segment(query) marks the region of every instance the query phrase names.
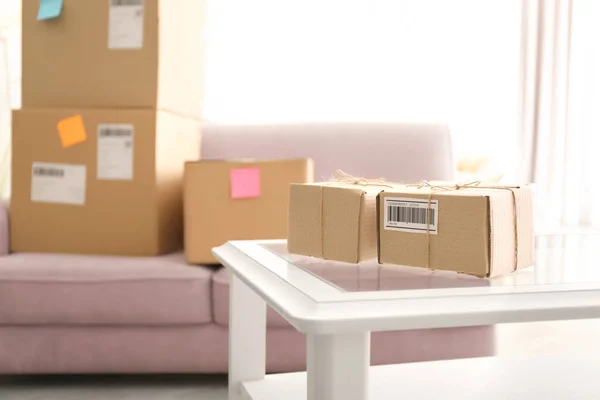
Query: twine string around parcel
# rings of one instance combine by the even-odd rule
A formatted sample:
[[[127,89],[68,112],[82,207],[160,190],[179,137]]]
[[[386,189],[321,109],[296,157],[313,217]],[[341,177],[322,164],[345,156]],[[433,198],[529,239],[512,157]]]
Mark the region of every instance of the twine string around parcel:
[[[334,182],[365,186],[378,186],[390,188],[395,186],[388,184],[385,178],[381,178],[369,179],[361,177],[356,177],[347,173],[340,169],[335,172]],[[323,222],[322,218],[323,214],[323,187],[321,187],[321,252],[324,257],[323,228]],[[357,263],[357,290],[360,291],[360,264]],[[378,267],[377,290],[380,290],[381,271],[381,267],[379,264]]]

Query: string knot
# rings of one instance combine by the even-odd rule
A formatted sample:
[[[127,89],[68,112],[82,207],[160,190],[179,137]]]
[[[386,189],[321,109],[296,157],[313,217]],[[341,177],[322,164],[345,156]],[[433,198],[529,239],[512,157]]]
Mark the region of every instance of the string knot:
[[[474,188],[479,187],[482,181],[474,181],[466,183],[439,184],[435,184],[425,180],[418,184],[409,186],[416,186],[420,189],[425,187],[429,188],[433,191],[448,191],[459,190],[465,188]]]
[[[347,173],[340,169],[335,171],[333,181],[343,183],[355,185],[366,186],[379,186],[392,188],[394,186],[387,184],[386,178],[381,178],[369,179],[361,177],[356,177],[352,175]]]

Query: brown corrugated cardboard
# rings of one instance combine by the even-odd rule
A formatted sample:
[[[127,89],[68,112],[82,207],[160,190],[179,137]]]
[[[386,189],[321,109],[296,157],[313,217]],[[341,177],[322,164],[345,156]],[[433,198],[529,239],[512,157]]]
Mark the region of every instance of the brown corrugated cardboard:
[[[199,125],[197,121],[150,109],[27,109],[13,112],[13,137],[11,221],[11,250],[16,251],[149,256],[180,249],[182,244],[182,180],[185,161],[199,159]],[[64,148],[57,127],[59,123],[74,116],[81,116],[86,140]],[[63,129],[63,134],[73,133]]]
[[[393,264],[454,271],[481,277],[489,277],[510,273],[516,269],[532,265],[534,260],[533,199],[532,185],[508,187],[500,186],[494,188],[474,187],[463,187],[457,190],[449,186],[440,190],[423,187],[398,186],[380,193],[378,199],[379,263]],[[429,231],[427,231],[427,204],[433,212],[429,214]]]
[[[37,21],[39,0],[23,0],[22,12],[23,58],[22,85],[22,105],[26,107],[145,107],[162,109],[187,116],[200,117],[203,91],[205,37],[204,32],[205,0],[63,0],[63,11],[57,19]]]
[[[184,204],[185,238],[185,251],[188,262],[197,264],[202,263],[217,263],[211,252],[212,248],[231,240],[276,239],[285,239],[287,234],[287,218],[290,184],[297,183],[311,182],[313,178],[313,165],[311,159],[297,159],[293,160],[249,161],[203,161],[187,163],[185,169]]]
[[[288,249],[291,253],[317,257],[327,259],[355,263],[376,257],[376,196],[383,188],[379,186],[366,186],[336,182],[326,182],[303,185],[292,185],[290,197],[289,220]]]

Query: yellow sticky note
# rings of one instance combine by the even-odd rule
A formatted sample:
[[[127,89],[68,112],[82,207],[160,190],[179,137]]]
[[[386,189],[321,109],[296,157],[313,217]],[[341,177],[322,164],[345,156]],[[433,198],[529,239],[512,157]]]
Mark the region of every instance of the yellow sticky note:
[[[82,117],[81,115],[76,115],[60,120],[57,125],[57,129],[60,137],[63,148],[67,148],[72,146],[86,141],[87,137]]]

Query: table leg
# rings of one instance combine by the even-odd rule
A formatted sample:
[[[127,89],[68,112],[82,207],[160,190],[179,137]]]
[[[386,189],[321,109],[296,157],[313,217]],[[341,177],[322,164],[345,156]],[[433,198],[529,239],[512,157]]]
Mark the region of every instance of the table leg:
[[[241,382],[264,379],[266,367],[266,302],[234,275],[230,274],[230,287],[229,354],[229,400],[241,400]]]
[[[308,400],[368,400],[368,373],[370,365],[370,333],[359,333],[357,334],[323,335],[307,335],[307,386]]]

